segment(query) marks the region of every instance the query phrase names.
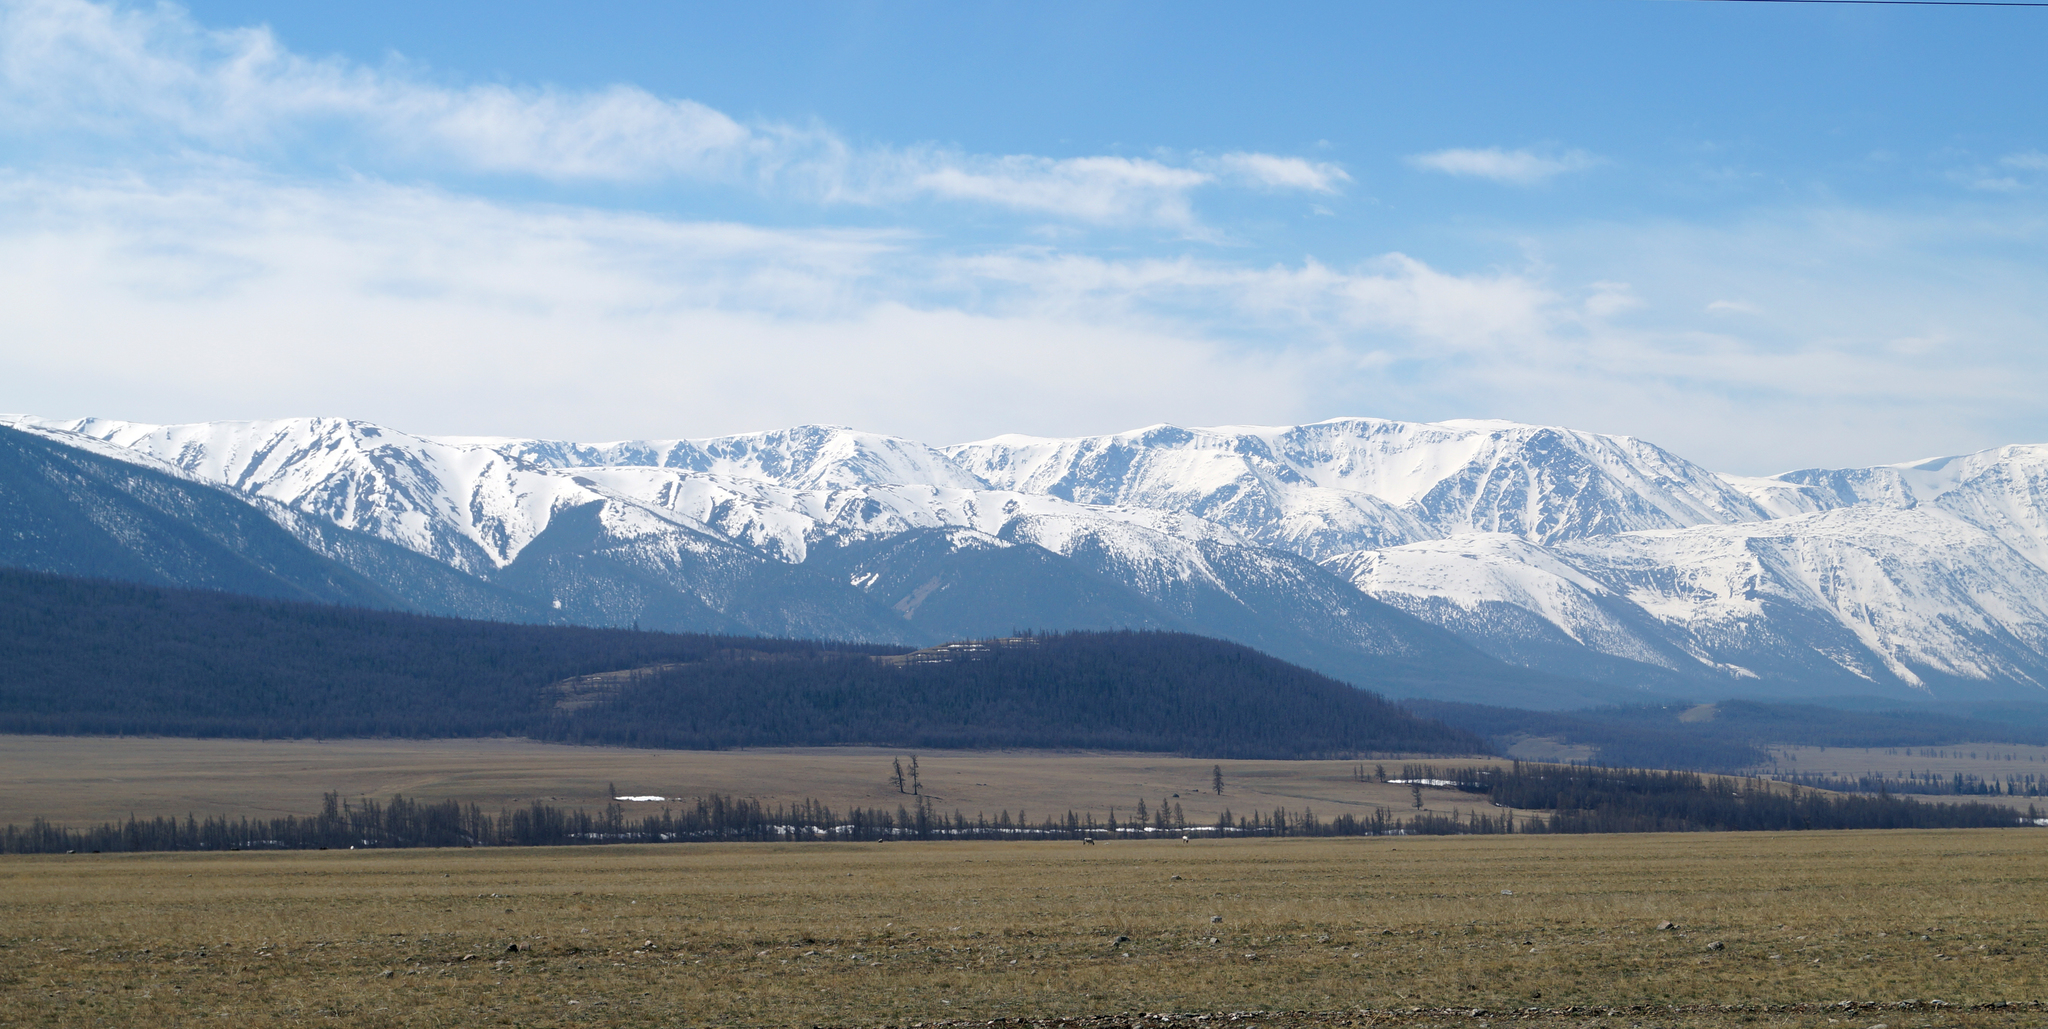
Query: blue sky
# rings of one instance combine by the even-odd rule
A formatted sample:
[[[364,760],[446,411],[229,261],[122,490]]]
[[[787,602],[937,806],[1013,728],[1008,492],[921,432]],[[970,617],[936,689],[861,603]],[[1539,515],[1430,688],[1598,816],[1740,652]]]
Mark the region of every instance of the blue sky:
[[[1064,436],[1154,424],[1288,423],[1341,415],[1504,418],[1639,435],[1727,472],[1873,463],[2048,439],[2048,69],[2048,10],[1615,0],[1244,5],[1202,4],[95,4],[71,0],[0,1],[0,409],[160,421],[329,413],[425,432],[603,438],[704,435],[827,421],[947,443],[1012,431]]]

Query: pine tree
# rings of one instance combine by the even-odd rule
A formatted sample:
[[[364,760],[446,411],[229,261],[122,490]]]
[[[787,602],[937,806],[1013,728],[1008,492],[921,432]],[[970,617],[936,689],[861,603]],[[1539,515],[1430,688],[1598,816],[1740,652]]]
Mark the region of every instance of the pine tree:
[[[893,764],[893,772],[889,780],[901,794],[906,792],[906,779],[903,767],[900,759],[894,759]]]
[[[1224,794],[1224,785],[1223,776],[1219,765],[1212,766],[1212,788],[1215,795],[1220,796]]]
[[[909,767],[909,774],[911,782],[911,792],[915,795],[921,795],[921,786],[919,778],[919,765],[917,756],[913,754]]]

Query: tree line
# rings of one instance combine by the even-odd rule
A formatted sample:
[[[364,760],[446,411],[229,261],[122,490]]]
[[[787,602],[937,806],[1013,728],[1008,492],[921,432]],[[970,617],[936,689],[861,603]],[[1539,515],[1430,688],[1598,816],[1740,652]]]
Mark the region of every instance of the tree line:
[[[1488,795],[1501,811],[1402,814],[1381,806],[1368,815],[1317,816],[1312,808],[1221,813],[1214,821],[1188,820],[1178,804],[1139,802],[1128,812],[1048,812],[1034,819],[1021,810],[990,815],[941,811],[927,795],[912,795],[906,804],[836,810],[816,801],[771,805],[749,798],[714,795],[635,816],[617,802],[595,811],[539,803],[487,813],[477,805],[448,800],[428,803],[397,796],[384,803],[326,795],[320,813],[309,817],[136,817],[87,828],[58,827],[43,820],[0,828],[0,853],[587,845],[666,842],[1088,839],[1345,836],[1998,827],[2023,825],[2017,812],[1989,804],[1916,802],[1890,796],[1848,796],[1809,790],[1787,792],[1762,783],[1692,773],[1518,764],[1511,768],[1404,766],[1403,778],[1450,782],[1463,792]],[[2023,824],[2042,816],[2030,806]],[[1543,813],[1516,816],[1510,808]]]
[[[1473,767],[1439,770],[1425,765],[1404,767],[1404,777],[1454,782],[1460,791],[1486,795],[1501,807],[1551,811],[1517,831],[1575,833],[1994,827],[2019,825],[2021,817],[2012,809],[1984,803],[1930,803],[1886,795],[1849,795],[1809,789],[1784,789],[1759,780],[1681,771],[1600,768],[1515,762],[1511,767]]]
[[[2015,773],[2000,777],[1957,772],[1947,776],[1930,771],[1847,776],[1848,775],[1804,773],[1772,775],[1774,780],[1839,792],[1892,793],[1920,795],[2003,796],[2048,797],[2048,775],[2033,773]]]
[[[942,812],[925,796],[893,809],[854,807],[840,812],[814,801],[770,806],[753,799],[716,795],[636,817],[616,803],[595,811],[538,803],[486,814],[478,805],[451,800],[427,803],[396,797],[383,804],[370,800],[350,802],[329,794],[325,811],[312,817],[136,817],[85,828],[62,827],[37,818],[28,826],[0,826],[0,853],[111,853],[153,851],[335,850],[387,848],[541,846],[703,842],[966,840],[1108,840],[1186,837],[1296,837],[1519,832],[1510,816],[1477,814],[1464,818],[1432,813],[1405,819],[1382,807],[1366,817],[1348,813],[1326,820],[1309,809],[1225,812],[1216,821],[1190,823],[1170,806],[1103,816],[1069,811],[1032,820],[1024,812],[968,815],[960,811]]]

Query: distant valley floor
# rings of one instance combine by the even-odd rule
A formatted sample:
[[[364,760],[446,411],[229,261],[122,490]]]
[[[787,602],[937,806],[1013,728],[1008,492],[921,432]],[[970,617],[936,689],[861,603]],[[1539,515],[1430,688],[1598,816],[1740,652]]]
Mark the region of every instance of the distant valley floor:
[[[872,748],[792,748],[690,751],[568,746],[513,739],[275,741],[31,736],[0,736],[0,824],[24,825],[38,816],[69,827],[155,815],[304,815],[318,811],[322,793],[474,802],[490,809],[539,801],[566,807],[602,807],[612,786],[622,795],[671,797],[686,802],[711,794],[757,798],[771,805],[813,798],[835,809],[913,804],[890,783],[893,760],[909,764],[913,751]],[[1162,755],[1017,751],[916,751],[923,790],[942,812],[1030,814],[1034,820],[1065,811],[1129,817],[1138,801],[1179,803],[1189,822],[1212,822],[1223,811],[1313,810],[1317,816],[1368,815],[1382,805],[1401,815],[1414,814],[1414,792],[1407,786],[1355,781],[1361,764],[1369,779],[1379,763],[1398,778],[1402,761],[1212,761]],[[1430,812],[1501,814],[1484,797],[1424,787],[1421,800]],[[1501,758],[1414,758],[1440,767],[1500,764]],[[1213,769],[1222,768],[1225,795],[1210,793]]]

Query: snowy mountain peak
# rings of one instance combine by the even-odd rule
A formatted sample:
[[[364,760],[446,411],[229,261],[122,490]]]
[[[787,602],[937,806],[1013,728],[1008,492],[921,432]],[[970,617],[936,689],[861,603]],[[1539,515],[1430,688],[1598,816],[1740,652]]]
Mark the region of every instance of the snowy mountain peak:
[[[556,511],[602,499],[574,480],[481,445],[451,443],[411,435],[363,421],[329,418],[298,418],[281,420],[155,425],[99,419],[38,423],[146,453],[191,474],[383,538],[473,574],[504,566],[549,523]]]
[[[2006,445],[1974,453],[1858,469],[1808,469],[1789,472],[1751,483],[1775,483],[1798,491],[1809,512],[1863,505],[1900,510],[1932,505],[1987,530],[2043,568],[2048,568],[2048,445]],[[1773,487],[1757,485],[1751,495]]]
[[[1504,532],[1544,541],[1610,532],[1763,519],[1769,514],[1740,489],[1674,455],[1638,439],[1498,421],[1416,423],[1366,418],[1341,418],[1300,426],[1151,427],[1126,433],[1071,439],[1001,437],[947,448],[946,453],[992,486],[1057,496],[1083,503],[1116,503],[1179,510],[1220,522],[1252,539],[1315,557],[1465,532]]]
[[[650,467],[758,480],[793,489],[829,489],[881,485],[923,484],[955,488],[978,488],[985,485],[935,448],[910,440],[838,426],[808,425],[779,430],[700,439],[645,440],[590,444],[534,440],[485,440],[494,450],[548,467]]]

